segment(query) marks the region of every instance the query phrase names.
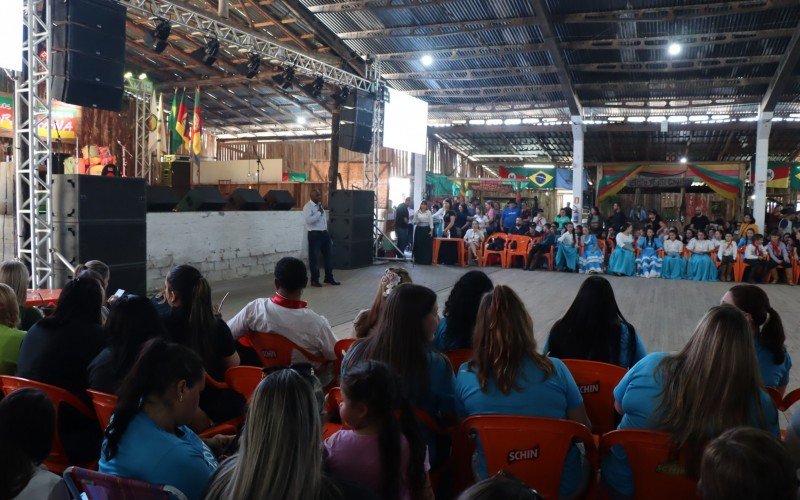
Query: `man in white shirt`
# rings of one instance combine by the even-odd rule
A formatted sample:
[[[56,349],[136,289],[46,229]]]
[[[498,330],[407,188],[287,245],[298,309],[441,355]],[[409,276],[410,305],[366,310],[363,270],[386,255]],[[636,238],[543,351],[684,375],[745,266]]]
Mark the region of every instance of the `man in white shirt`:
[[[311,272],[311,286],[321,287],[319,280],[319,266],[316,255],[321,252],[325,274],[324,282],[333,285],[341,285],[334,279],[331,262],[332,241],[327,229],[327,217],[321,204],[322,194],[320,190],[316,189],[311,192],[311,199],[303,208],[304,219],[308,234],[309,265]]]
[[[336,341],[328,320],[307,308],[307,303],[301,300],[302,293],[307,284],[308,280],[305,264],[299,259],[292,257],[284,257],[277,264],[275,270],[275,286],[277,290],[271,298],[259,298],[246,305],[238,314],[227,322],[234,339],[238,339],[250,332],[273,333],[279,334],[315,356],[319,356],[331,361],[337,359],[334,348]],[[295,350],[292,354],[292,363],[306,363],[310,362],[299,352]]]

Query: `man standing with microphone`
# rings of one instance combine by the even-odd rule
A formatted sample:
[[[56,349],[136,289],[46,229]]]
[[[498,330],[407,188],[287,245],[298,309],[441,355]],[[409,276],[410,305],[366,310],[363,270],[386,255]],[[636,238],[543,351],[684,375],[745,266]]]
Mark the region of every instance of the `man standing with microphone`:
[[[341,285],[334,279],[331,262],[332,241],[327,229],[327,220],[325,212],[321,204],[322,194],[318,188],[310,193],[311,200],[306,203],[303,209],[304,218],[308,234],[309,265],[311,273],[311,286],[318,287],[322,286],[319,281],[319,265],[317,261],[317,253],[321,253],[325,272],[324,282],[333,285]]]

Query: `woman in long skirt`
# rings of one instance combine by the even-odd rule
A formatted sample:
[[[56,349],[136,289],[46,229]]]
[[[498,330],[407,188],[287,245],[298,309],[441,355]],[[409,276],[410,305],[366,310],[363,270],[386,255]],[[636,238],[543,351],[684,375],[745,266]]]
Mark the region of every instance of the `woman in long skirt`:
[[[636,270],[632,231],[633,227],[632,223],[627,223],[623,226],[623,230],[616,235],[616,247],[610,258],[608,270],[609,273],[618,276],[633,276]]]
[[[704,231],[698,230],[695,238],[687,244],[687,249],[692,252],[688,265],[687,272],[687,279],[698,281],[717,281],[718,276],[716,267],[710,254],[714,249],[714,245],[712,241],[706,239],[706,235]]]
[[[422,201],[418,211],[415,215],[414,220],[414,229],[413,248],[414,260],[416,264],[429,265],[432,263],[432,246],[433,226],[432,215],[426,201]]]
[[[650,278],[656,278],[660,277],[662,268],[662,260],[658,253],[662,248],[662,242],[655,234],[653,228],[647,228],[646,234],[639,237],[637,244],[640,253],[636,260],[637,275],[641,277]]]
[[[597,235],[591,233],[589,226],[584,226],[582,230],[581,242],[584,249],[578,259],[580,273],[587,274],[601,273],[603,268],[604,260],[603,250],[598,245]]]
[[[565,231],[557,240],[558,244],[555,259],[555,268],[561,271],[576,272],[578,256],[577,247],[577,238],[574,226],[571,222],[565,223]]]
[[[665,279],[676,280],[684,278],[686,263],[682,256],[683,248],[683,243],[678,239],[678,235],[676,229],[671,229],[668,234],[668,239],[664,241],[663,246],[665,254],[662,260],[662,268],[661,277]]]

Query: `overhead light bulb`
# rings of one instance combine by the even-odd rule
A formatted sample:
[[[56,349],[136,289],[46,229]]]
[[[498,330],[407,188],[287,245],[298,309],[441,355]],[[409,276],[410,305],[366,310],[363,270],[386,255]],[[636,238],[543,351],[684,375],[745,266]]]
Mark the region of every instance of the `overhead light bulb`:
[[[143,80],[147,79],[147,74],[143,72],[143,73],[140,74],[138,78],[140,79],[138,80]]]
[[[681,157],[680,159],[680,163],[684,163],[683,164],[687,163],[688,159],[685,157]]]
[[[124,76],[125,79],[131,79],[133,77],[133,73],[129,71],[125,73]]]
[[[422,56],[421,61],[424,66],[430,66],[433,62],[434,61],[432,56],[427,54]]]
[[[668,54],[671,56],[676,56],[680,54],[682,50],[682,46],[680,44],[676,43],[671,43],[668,47]]]
[[[296,120],[298,124],[300,124],[302,125],[306,123],[306,118],[302,116],[298,116]]]

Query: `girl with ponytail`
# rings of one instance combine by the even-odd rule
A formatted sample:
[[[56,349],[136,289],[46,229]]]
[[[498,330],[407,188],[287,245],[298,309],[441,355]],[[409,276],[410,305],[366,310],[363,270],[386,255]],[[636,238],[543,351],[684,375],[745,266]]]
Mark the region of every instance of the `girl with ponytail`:
[[[781,318],[778,313],[771,307],[768,296],[764,290],[755,285],[743,284],[732,287],[722,298],[722,302],[733,305],[740,309],[750,321],[755,340],[755,349],[764,386],[776,388],[783,395],[788,383],[792,362],[784,344],[786,338]]]
[[[188,265],[180,265],[173,268],[166,277],[164,296],[166,303],[171,307],[162,312],[162,317],[170,339],[188,347],[201,357],[205,369],[212,378],[219,381],[223,380],[225,370],[239,365],[240,361],[231,332],[226,323],[216,315],[212,305],[210,285],[197,269]],[[209,387],[204,392],[201,398],[200,407],[208,416],[205,422],[193,422],[192,426],[195,431],[201,431],[215,422],[219,422],[243,415],[245,402],[243,397],[234,391]]]
[[[432,498],[433,494],[426,474],[430,467],[426,455],[426,445],[419,431],[419,425],[409,402],[402,392],[400,379],[390,366],[378,361],[367,361],[358,364],[348,370],[342,381],[343,400],[340,404],[340,417],[351,429],[338,431],[325,442],[328,455],[325,465],[334,477],[359,484],[379,495],[382,499],[397,500],[409,500],[413,498]]]
[[[166,484],[178,489],[191,500],[201,499],[207,483],[218,465],[209,445],[219,453],[230,443],[231,437],[218,436],[204,443],[187,425],[196,413],[201,392],[205,386],[203,365],[198,355],[186,347],[154,338],[146,344],[133,368],[123,382],[113,416],[106,430],[99,465],[100,472],[157,484]]]

